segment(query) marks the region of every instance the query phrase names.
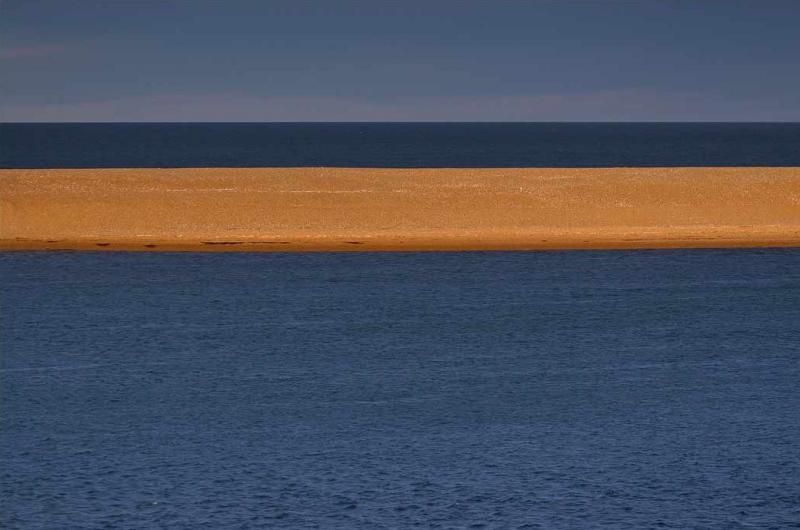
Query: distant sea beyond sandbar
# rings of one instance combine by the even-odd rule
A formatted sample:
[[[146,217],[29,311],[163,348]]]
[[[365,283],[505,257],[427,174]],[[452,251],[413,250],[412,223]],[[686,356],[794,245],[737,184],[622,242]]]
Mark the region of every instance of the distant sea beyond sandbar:
[[[0,250],[301,251],[529,250],[544,249],[800,246],[800,168],[755,167],[725,168],[691,167],[683,168],[495,168],[489,169],[281,168],[91,169],[0,169]]]

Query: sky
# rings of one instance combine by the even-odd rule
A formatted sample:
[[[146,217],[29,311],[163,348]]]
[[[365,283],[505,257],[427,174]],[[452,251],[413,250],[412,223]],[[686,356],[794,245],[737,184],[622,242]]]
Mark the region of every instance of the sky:
[[[800,121],[800,0],[481,1],[467,0],[346,1],[218,0],[0,0],[0,122],[123,121],[762,121]]]

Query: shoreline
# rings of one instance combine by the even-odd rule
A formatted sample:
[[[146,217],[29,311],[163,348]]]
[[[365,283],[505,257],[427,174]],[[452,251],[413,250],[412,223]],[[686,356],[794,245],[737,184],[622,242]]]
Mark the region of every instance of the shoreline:
[[[269,252],[354,251],[437,251],[787,247],[800,247],[800,167],[695,168],[503,168],[481,169],[277,168],[96,169],[63,170],[59,169],[0,170],[0,250]]]

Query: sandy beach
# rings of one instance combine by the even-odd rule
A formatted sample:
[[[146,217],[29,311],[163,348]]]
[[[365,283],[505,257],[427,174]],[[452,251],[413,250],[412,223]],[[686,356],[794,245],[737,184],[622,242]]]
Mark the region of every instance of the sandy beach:
[[[800,246],[800,168],[630,168],[576,169],[552,168],[465,169],[244,168],[167,169],[0,170],[0,249],[7,250],[276,251],[471,250]]]

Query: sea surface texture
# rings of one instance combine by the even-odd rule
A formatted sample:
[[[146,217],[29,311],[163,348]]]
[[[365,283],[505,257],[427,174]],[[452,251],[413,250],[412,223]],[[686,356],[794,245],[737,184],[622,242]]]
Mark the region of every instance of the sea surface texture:
[[[142,124],[0,124],[0,168],[187,167],[289,167],[293,166],[396,167],[572,167],[715,166],[800,166],[800,123],[426,123],[274,123]]]
[[[568,528],[791,528],[800,522],[800,250],[697,250],[687,251],[401,254],[176,254],[0,253],[2,349],[1,511],[3,528]]]

